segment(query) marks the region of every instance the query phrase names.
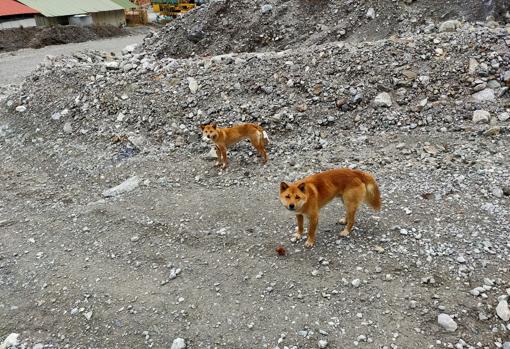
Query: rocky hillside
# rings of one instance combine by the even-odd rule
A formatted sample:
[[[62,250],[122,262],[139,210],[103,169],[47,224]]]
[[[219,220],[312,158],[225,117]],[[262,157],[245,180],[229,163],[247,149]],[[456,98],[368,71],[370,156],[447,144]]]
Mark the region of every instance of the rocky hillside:
[[[423,1],[405,0],[384,1],[362,0],[336,1],[322,0],[276,0],[270,1],[226,0],[212,2],[173,22],[148,41],[145,48],[159,57],[189,57],[195,55],[215,55],[232,52],[277,51],[339,41],[348,41],[353,42],[378,40],[405,33],[429,33],[434,31],[434,23],[442,22],[449,19],[459,19],[472,22],[483,21],[490,17],[501,22],[508,21],[508,11],[510,7],[507,0],[482,1],[478,0]]]

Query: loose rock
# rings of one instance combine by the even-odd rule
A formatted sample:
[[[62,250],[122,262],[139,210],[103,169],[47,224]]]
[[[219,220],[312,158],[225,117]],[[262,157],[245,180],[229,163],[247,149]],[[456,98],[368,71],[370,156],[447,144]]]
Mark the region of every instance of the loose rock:
[[[328,346],[328,341],[326,340],[319,340],[318,343],[318,347],[321,348],[327,348]]]
[[[496,312],[499,318],[503,320],[504,321],[509,321],[510,319],[510,311],[508,303],[506,299],[501,299],[503,300],[500,300],[496,308]]]
[[[461,24],[458,20],[449,20],[442,23],[439,28],[439,32],[453,32],[457,30],[457,28],[459,28]]]
[[[5,339],[1,345],[0,343],[0,349],[7,349],[11,348],[14,349],[18,346],[19,342],[18,337],[19,339],[19,334],[15,333],[10,333]]]
[[[444,329],[449,332],[455,332],[458,327],[457,323],[448,315],[443,313],[443,314],[438,315],[438,324]]]
[[[126,180],[117,186],[114,187],[103,191],[102,195],[105,197],[112,197],[120,195],[131,191],[135,189],[139,186],[140,180],[137,176],[135,176]]]
[[[373,103],[374,105],[374,107],[391,107],[392,105],[392,100],[390,95],[386,92],[382,92],[376,96]]]
[[[184,339],[182,338],[175,338],[173,342],[171,348],[172,349],[184,349],[186,348],[186,344]]]
[[[472,119],[474,123],[488,123],[490,119],[490,113],[484,110],[477,110],[473,112],[473,116]]]

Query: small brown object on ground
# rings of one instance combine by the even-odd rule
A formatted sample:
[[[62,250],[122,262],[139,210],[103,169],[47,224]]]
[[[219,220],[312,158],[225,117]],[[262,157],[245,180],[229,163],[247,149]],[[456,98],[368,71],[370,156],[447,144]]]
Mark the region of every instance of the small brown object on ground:
[[[279,245],[278,247],[277,245],[276,251],[279,256],[285,256],[286,254],[286,250],[284,246],[283,245]]]

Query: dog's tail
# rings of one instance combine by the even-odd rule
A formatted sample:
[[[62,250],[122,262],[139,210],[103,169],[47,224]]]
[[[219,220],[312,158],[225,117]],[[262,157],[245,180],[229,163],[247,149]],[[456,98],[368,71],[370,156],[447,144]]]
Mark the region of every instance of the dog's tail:
[[[259,132],[260,141],[261,141],[265,144],[269,144],[269,138],[267,133],[261,126],[257,125],[255,125],[255,126]]]
[[[362,172],[363,181],[365,185],[366,189],[365,201],[370,207],[376,211],[379,211],[381,208],[381,197],[379,189],[377,184],[373,176],[367,173]]]

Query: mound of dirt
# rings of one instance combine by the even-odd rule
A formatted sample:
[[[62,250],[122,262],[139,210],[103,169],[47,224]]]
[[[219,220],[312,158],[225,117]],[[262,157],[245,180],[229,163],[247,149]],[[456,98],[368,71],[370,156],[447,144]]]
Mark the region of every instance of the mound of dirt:
[[[109,25],[99,26],[88,26],[84,27],[67,25],[67,26],[36,27],[24,28],[13,28],[0,30],[0,52],[12,51],[24,48],[40,48],[45,46],[87,41],[99,39],[126,35],[130,33],[124,28]]]
[[[312,147],[321,147],[321,135],[339,128],[369,131],[439,127],[452,131],[465,127],[472,127],[472,110],[484,108],[495,118],[509,106],[507,79],[510,56],[508,45],[510,38],[506,28],[474,25],[453,33],[431,33],[358,44],[334,43],[277,53],[258,53],[236,54],[193,60],[160,59],[146,52],[129,53],[119,58],[97,53],[81,54],[48,62],[25,83],[21,93],[23,99],[17,102],[28,108],[28,113],[39,117],[26,119],[44,131],[56,134],[62,125],[51,120],[51,115],[64,109],[68,110],[65,120],[76,130],[95,130],[88,135],[110,135],[121,130],[142,132],[148,135],[156,132],[186,139],[198,139],[197,124],[212,118],[222,123],[237,121],[260,121],[274,132],[288,133],[306,127],[312,136],[305,141]],[[319,126],[320,132],[313,131]]]
[[[273,51],[338,41],[365,41],[386,38],[393,34],[408,32],[431,31],[427,24],[452,18],[464,19],[468,21],[485,20],[489,16],[494,16],[496,20],[505,21],[509,5],[507,0],[482,1],[474,0],[454,0],[445,5],[444,1],[376,1],[358,0],[340,1],[318,0],[274,0],[270,1],[224,0],[213,1],[207,5],[199,8],[171,23],[151,40],[147,42],[146,49],[160,57],[189,57],[195,55],[214,55],[232,52]]]

